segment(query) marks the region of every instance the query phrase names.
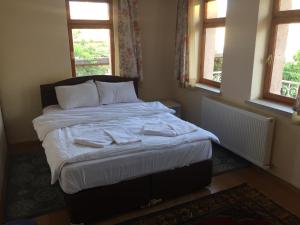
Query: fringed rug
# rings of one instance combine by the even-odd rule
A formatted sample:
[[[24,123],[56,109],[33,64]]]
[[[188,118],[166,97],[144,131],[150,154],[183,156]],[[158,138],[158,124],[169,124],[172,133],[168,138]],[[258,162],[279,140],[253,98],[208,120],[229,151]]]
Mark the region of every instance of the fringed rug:
[[[161,211],[120,224],[122,225],[300,225],[300,219],[259,192],[246,184],[240,186],[221,192],[181,205]]]

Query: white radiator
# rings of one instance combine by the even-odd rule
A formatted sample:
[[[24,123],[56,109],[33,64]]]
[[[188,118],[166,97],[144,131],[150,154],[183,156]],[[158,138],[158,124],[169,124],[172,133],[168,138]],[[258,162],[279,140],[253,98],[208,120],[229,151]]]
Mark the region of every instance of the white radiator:
[[[273,134],[275,122],[274,118],[267,117],[241,109],[204,97],[202,102],[201,117],[201,124],[203,128],[217,135],[220,140],[221,145],[258,166],[265,168],[269,168],[271,164],[271,153]]]

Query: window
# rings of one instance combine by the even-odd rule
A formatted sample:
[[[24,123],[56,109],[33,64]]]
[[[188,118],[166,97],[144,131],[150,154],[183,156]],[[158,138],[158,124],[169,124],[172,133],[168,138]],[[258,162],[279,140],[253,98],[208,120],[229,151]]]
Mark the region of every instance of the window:
[[[100,75],[105,75],[114,74],[114,53],[112,9],[112,0],[66,0],[70,47],[70,52],[73,76]]]
[[[222,77],[223,55],[224,46],[225,38],[225,24],[227,9],[227,0],[205,0],[205,5],[203,13],[203,26],[201,42],[200,75],[199,82],[202,83],[217,87],[220,87]]]
[[[294,104],[297,93],[300,83],[300,43],[299,39],[300,35],[300,0],[274,0],[274,8],[269,51],[266,66],[267,64],[264,91],[264,98],[292,105]]]

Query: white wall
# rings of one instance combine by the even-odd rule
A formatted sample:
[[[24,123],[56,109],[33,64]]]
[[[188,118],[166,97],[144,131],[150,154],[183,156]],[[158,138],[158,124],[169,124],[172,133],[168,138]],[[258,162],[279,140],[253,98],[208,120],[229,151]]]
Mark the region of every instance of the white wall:
[[[69,51],[65,10],[65,4],[64,0],[55,1],[47,0],[28,0],[24,1],[14,0],[1,1],[0,12],[0,25],[1,29],[0,42],[0,98],[8,137],[10,142],[19,142],[31,140],[35,139],[35,134],[32,128],[32,119],[41,113],[41,109],[39,89],[39,85],[45,83],[52,82],[70,77],[71,71],[69,56]]]
[[[223,95],[233,100],[238,101],[248,100],[250,97],[252,79],[253,65],[255,50],[254,45],[255,47],[256,38],[257,24],[259,5],[260,0],[228,0],[228,6],[226,22],[226,38],[224,50],[224,55],[223,74],[221,91]]]
[[[175,30],[176,26],[173,21],[176,20],[176,4],[174,4],[174,0],[139,0],[140,6],[140,23],[142,31],[142,40],[144,79],[141,83],[141,97],[146,100],[153,100],[169,98],[172,96],[172,86],[168,85],[173,81],[174,67]]]
[[[226,37],[224,55],[223,80],[221,90],[221,95],[212,94],[199,89],[182,89],[174,85],[174,90],[176,98],[183,106],[184,117],[189,120],[197,124],[201,124],[201,119],[200,117],[202,96],[206,95],[215,97],[222,101],[228,101],[241,107],[250,109],[250,110],[273,116],[277,119],[273,149],[273,157],[272,161],[273,167],[270,172],[288,182],[300,188],[300,127],[292,124],[291,119],[287,117],[269,110],[262,110],[245,103],[252,97],[260,95],[261,86],[264,75],[264,57],[266,52],[268,40],[268,28],[270,25],[270,19],[271,5],[269,0],[229,0],[226,25]]]

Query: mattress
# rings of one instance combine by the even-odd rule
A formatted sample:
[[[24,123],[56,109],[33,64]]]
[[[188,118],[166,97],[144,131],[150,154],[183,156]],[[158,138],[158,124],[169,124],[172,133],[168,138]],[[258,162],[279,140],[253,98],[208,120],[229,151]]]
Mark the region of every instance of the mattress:
[[[210,140],[205,140],[203,141],[199,141],[192,143],[187,143],[174,147],[163,149],[159,151],[150,151],[107,158],[106,159],[86,161],[77,163],[69,164],[63,167],[59,180],[62,190],[68,194],[73,194],[86,189],[114,184],[119,182],[136,178],[159,172],[183,167],[188,165],[206,160],[212,158],[212,148]]]

